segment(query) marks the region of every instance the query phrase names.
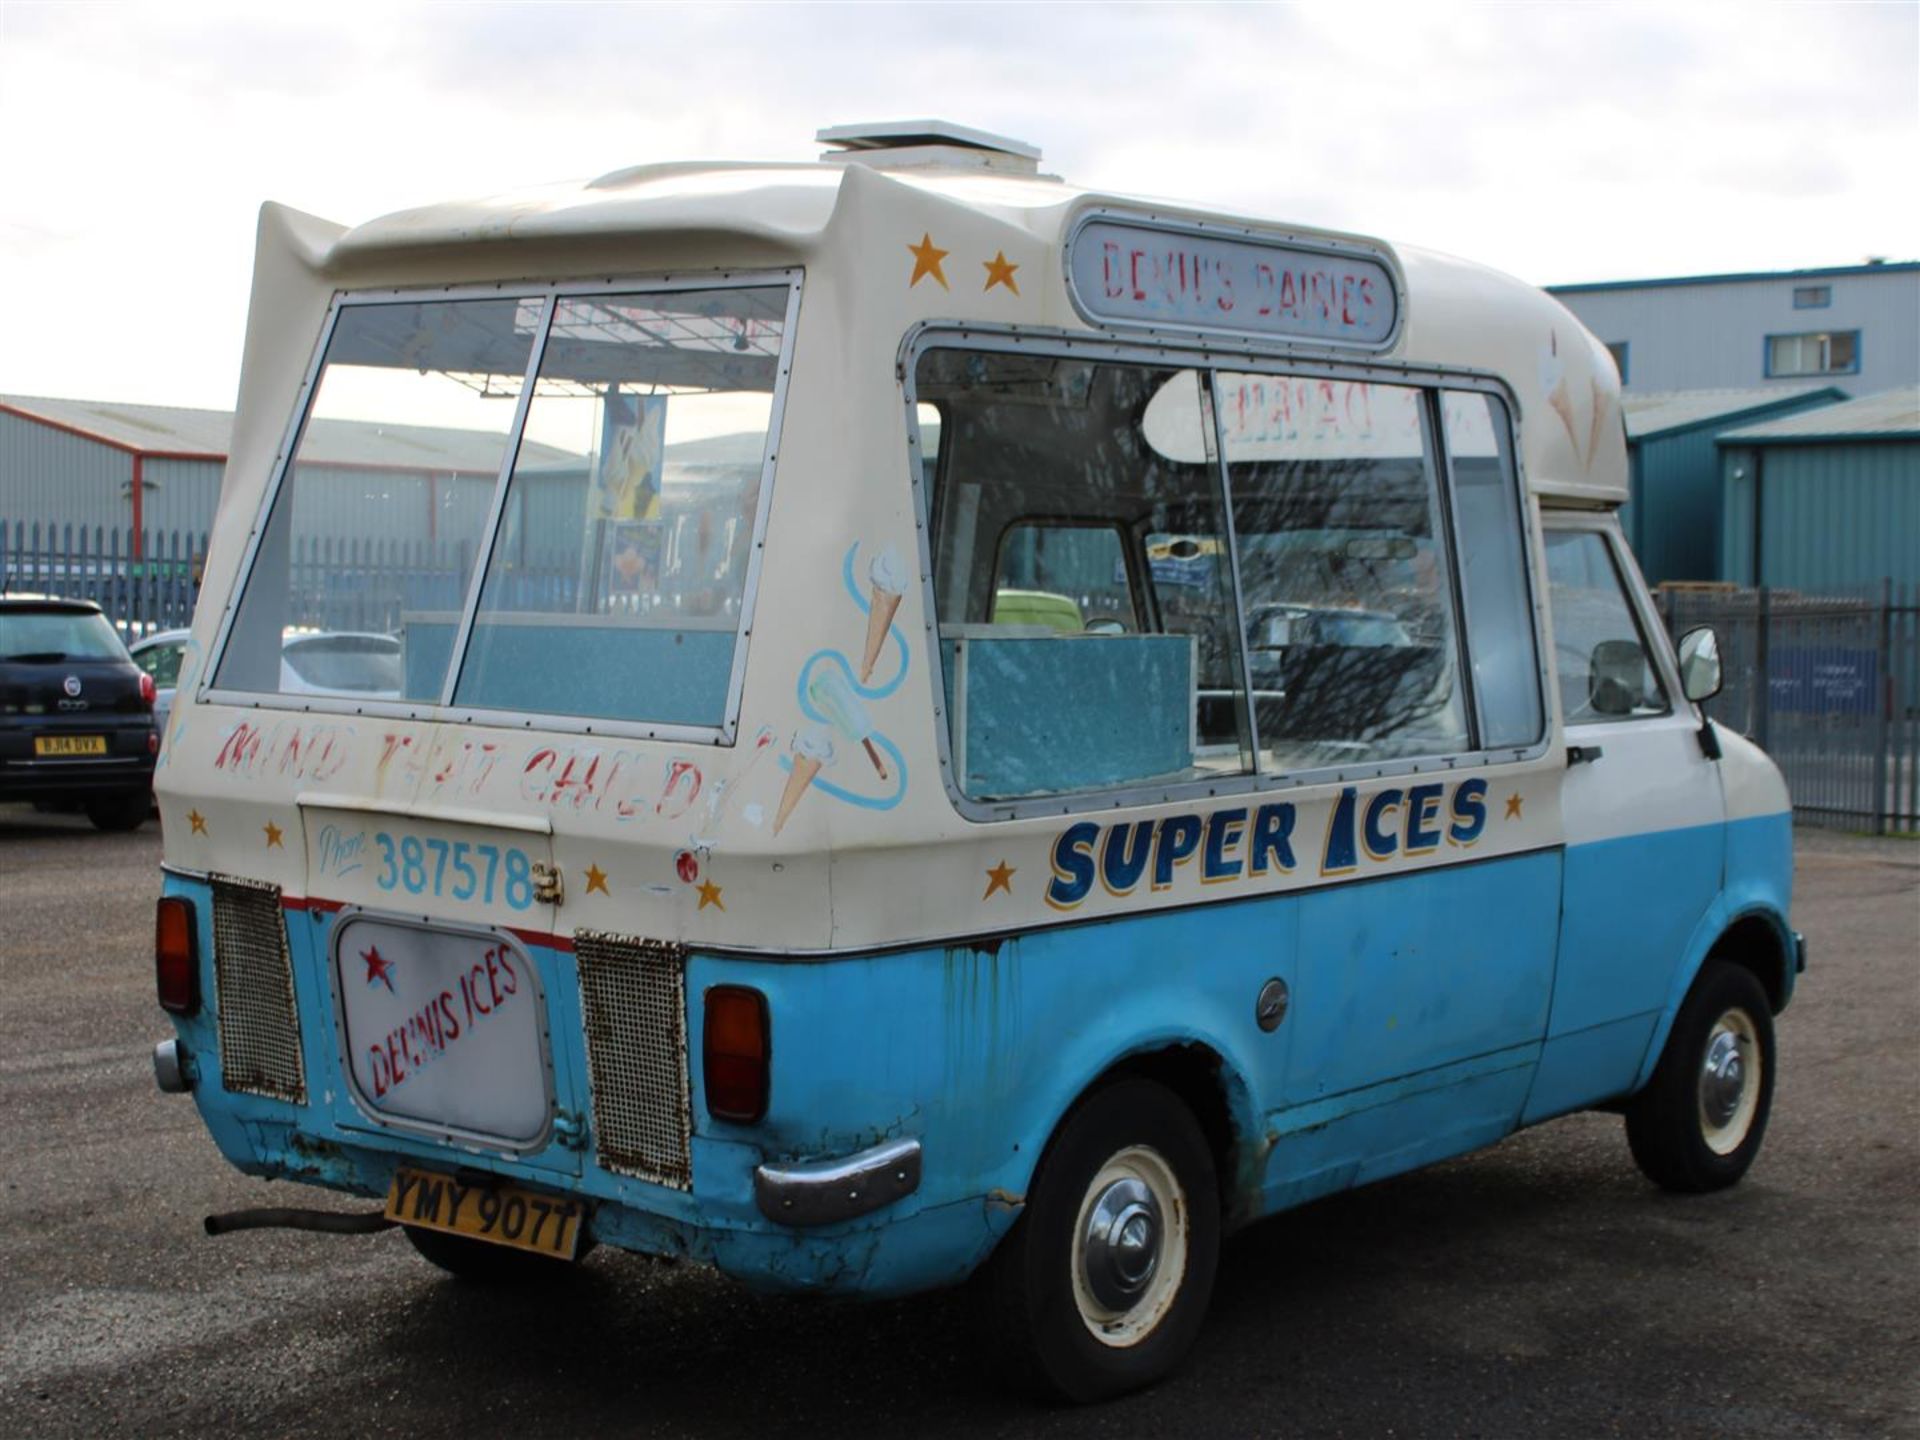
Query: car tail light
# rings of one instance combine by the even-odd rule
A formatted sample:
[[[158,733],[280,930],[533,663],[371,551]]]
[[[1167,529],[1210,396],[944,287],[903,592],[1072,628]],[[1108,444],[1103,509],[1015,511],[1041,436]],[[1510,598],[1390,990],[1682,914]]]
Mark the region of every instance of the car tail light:
[[[159,1005],[168,1012],[180,1015],[192,1015],[198,1008],[198,977],[195,915],[192,902],[184,896],[166,896],[159,899],[156,915],[156,977]]]
[[[747,987],[717,986],[706,991],[703,1042],[706,1105],[713,1118],[736,1123],[754,1123],[763,1117],[768,1106],[770,1062],[770,1031],[766,1000],[761,992]]]
[[[155,681],[152,675],[142,670],[140,674],[140,694],[143,705],[150,711],[154,708],[157,696],[157,689]]]

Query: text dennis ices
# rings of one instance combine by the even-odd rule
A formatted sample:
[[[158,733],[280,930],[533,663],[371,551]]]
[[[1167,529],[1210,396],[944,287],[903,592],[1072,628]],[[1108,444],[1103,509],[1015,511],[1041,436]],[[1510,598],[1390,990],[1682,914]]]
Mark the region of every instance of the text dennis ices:
[[[1197,864],[1201,883],[1219,886],[1296,870],[1296,803],[1286,801],[1135,821],[1075,823],[1058,835],[1051,854],[1052,876],[1044,898],[1060,911],[1078,907],[1098,884],[1113,896],[1131,895],[1144,880],[1154,892],[1172,889],[1182,868]],[[1319,852],[1319,873],[1330,876],[1355,872],[1363,858],[1377,862],[1432,853],[1444,845],[1471,846],[1480,839],[1488,822],[1485,779],[1388,787],[1362,798],[1356,787],[1344,787],[1330,807],[1325,836]]]
[[[478,1022],[495,1013],[520,991],[520,981],[511,951],[506,946],[489,946],[481,958],[458,977],[458,990],[443,989],[367,1050],[375,1099],[380,1099],[474,1032]]]

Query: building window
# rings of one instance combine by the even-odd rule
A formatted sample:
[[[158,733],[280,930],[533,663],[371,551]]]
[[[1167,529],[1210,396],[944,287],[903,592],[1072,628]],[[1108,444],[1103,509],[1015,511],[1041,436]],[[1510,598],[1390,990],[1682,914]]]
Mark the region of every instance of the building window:
[[[1629,355],[1630,343],[1626,341],[1605,342],[1605,347],[1615,362],[1621,384],[1628,384],[1629,372]]]
[[[1793,308],[1798,309],[1827,308],[1831,305],[1831,286],[1797,286],[1793,291]]]
[[[1859,331],[1846,331],[1767,336],[1765,373],[1768,378],[1859,373]]]

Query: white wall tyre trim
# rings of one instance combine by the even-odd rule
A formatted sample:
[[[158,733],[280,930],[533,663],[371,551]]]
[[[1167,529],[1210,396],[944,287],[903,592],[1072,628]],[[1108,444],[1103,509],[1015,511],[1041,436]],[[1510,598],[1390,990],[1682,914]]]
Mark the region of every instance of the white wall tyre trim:
[[[1702,1055],[1698,1091],[1698,1107],[1702,1136],[1710,1151],[1724,1157],[1739,1149],[1751,1131],[1764,1083],[1764,1059],[1754,1020],[1743,1008],[1728,1008],[1710,1028]]]
[[[1170,1164],[1155,1148],[1132,1145],[1111,1157],[1089,1182],[1076,1215],[1070,1261],[1072,1291],[1081,1320],[1092,1337],[1109,1348],[1124,1349],[1140,1344],[1154,1333],[1172,1309],[1186,1280],[1191,1219],[1189,1198]]]

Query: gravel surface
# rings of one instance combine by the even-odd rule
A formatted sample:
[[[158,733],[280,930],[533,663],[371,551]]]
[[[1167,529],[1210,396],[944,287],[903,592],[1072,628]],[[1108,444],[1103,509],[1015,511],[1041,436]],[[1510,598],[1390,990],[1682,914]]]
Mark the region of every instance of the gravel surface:
[[[1781,1079],[1766,1150],[1745,1184],[1718,1196],[1678,1199],[1651,1188],[1631,1166],[1618,1118],[1594,1114],[1556,1121],[1484,1152],[1270,1219],[1227,1243],[1211,1320],[1187,1369],[1153,1392],[1088,1410],[1037,1407],[1001,1392],[975,1358],[961,1295],[865,1306],[759,1299],[711,1273],[602,1250],[540,1294],[492,1294],[440,1277],[395,1234],[339,1238],[266,1231],[207,1240],[202,1215],[253,1204],[340,1204],[321,1193],[241,1178],[218,1158],[188,1099],[157,1094],[146,1056],[167,1028],[152,999],[150,943],[159,847],[156,829],[102,837],[79,820],[0,808],[0,1435],[232,1433],[355,1435],[971,1435],[1920,1436],[1920,852],[1920,844],[1802,832],[1795,922],[1808,936],[1813,964],[1780,1027]]]

